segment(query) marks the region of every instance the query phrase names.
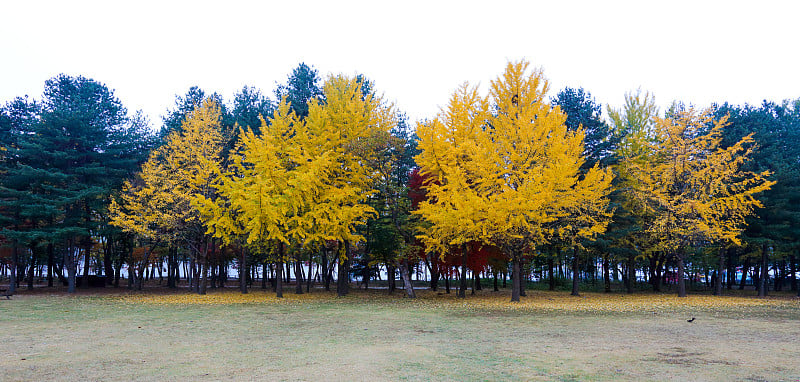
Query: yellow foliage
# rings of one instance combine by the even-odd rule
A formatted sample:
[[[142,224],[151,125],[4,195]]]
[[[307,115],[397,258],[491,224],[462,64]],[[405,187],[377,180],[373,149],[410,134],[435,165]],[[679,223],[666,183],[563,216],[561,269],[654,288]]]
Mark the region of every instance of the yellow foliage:
[[[752,134],[725,149],[720,147],[723,128],[727,125],[727,116],[715,121],[710,111],[699,113],[691,109],[676,111],[674,116],[666,118],[654,118],[654,138],[636,143],[642,147],[641,152],[635,152],[623,159],[621,166],[625,175],[625,188],[641,214],[649,216],[647,230],[661,236],[662,244],[673,251],[684,245],[701,241],[712,241],[739,244],[739,236],[745,225],[745,218],[761,205],[755,195],[769,189],[775,182],[767,180],[768,172],[754,173],[741,170],[742,165],[748,160],[754,148]]]
[[[269,242],[281,242],[288,245],[307,245],[326,240],[359,240],[361,236],[355,235],[355,226],[363,223],[374,210],[363,202],[372,192],[370,179],[375,170],[371,166],[374,150],[387,135],[395,120],[391,110],[382,106],[380,99],[362,95],[360,84],[355,80],[340,76],[329,78],[323,88],[326,104],[313,101],[309,104],[309,115],[303,121],[290,111],[290,106],[284,99],[268,122],[262,120],[261,135],[257,135],[248,129],[240,133],[240,147],[232,154],[230,168],[216,188],[221,197],[217,199],[198,197],[196,203],[203,213],[210,232],[220,237],[243,233],[249,245],[263,245]]]
[[[362,291],[349,298],[338,298],[333,294],[320,291],[299,295],[291,294],[279,299],[270,293],[254,290],[247,294],[230,291],[217,292],[201,295],[189,293],[159,294],[135,294],[113,298],[125,304],[148,305],[225,305],[248,304],[291,306],[299,307],[317,304],[378,304],[389,307],[401,302],[403,306],[408,306],[422,310],[490,312],[512,312],[529,313],[533,312],[574,313],[659,313],[734,310],[746,318],[749,309],[799,309],[800,305],[797,300],[779,299],[761,299],[744,297],[699,295],[682,298],[670,295],[584,293],[582,298],[571,296],[566,292],[529,291],[527,296],[518,303],[509,303],[507,299],[494,294],[480,292],[467,300],[457,299],[450,295],[442,295],[429,291],[419,291],[418,298],[411,300],[394,297],[378,291],[370,292]]]
[[[452,97],[447,109],[442,111],[435,120],[418,126],[420,155],[416,159],[423,172],[435,181],[428,184],[429,201],[420,203],[418,212],[431,226],[418,236],[428,246],[443,251],[450,246],[476,240],[502,247],[514,246],[514,257],[524,248],[544,243],[557,233],[567,234],[572,238],[593,238],[604,231],[610,215],[606,210],[612,177],[610,170],[594,167],[584,174],[579,171],[583,161],[583,131],[570,132],[565,125],[566,117],[558,107],[552,107],[544,100],[549,86],[540,69],[528,73],[528,62],[508,63],[503,75],[491,83],[490,97],[484,98],[466,84],[461,86]]]
[[[221,113],[219,106],[213,100],[208,100],[188,114],[180,132],[174,131],[167,137],[165,145],[153,151],[134,180],[126,182],[120,197],[121,201],[113,200],[110,208],[111,224],[142,237],[157,241],[172,241],[183,235],[202,235],[202,231],[190,228],[200,226],[200,212],[192,206],[192,201],[199,197],[210,198],[215,191],[213,186],[219,181],[222,140],[220,125]]]

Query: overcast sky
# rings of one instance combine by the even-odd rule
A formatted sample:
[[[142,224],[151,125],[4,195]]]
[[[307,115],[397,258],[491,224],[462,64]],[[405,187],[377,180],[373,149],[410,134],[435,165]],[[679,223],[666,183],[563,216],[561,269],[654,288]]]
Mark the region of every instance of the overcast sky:
[[[651,91],[662,108],[675,99],[701,106],[724,101],[740,104],[800,97],[800,1],[519,1],[373,1],[351,2],[319,1],[250,2],[242,1],[39,1],[3,1],[0,11],[0,103],[25,94],[40,98],[45,80],[60,73],[88,76],[111,87],[129,110],[143,109],[157,128],[165,111],[173,106],[176,93],[182,95],[194,84],[209,92],[218,91],[227,101],[244,85],[254,85],[273,98],[273,90],[300,61],[316,67],[322,73],[364,74],[375,82],[378,91],[414,120],[431,117],[461,82],[480,83],[485,92],[490,81],[501,73],[507,61],[525,58],[542,69],[551,82],[551,95],[566,86],[586,88],[603,105],[621,106],[625,92],[639,87]]]

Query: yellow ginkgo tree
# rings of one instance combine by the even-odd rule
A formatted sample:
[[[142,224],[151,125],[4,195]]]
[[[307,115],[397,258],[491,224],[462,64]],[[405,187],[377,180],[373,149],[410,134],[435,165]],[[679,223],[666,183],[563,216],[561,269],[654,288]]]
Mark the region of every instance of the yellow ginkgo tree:
[[[265,247],[271,244],[276,247],[277,295],[282,296],[281,270],[287,258],[286,247],[307,248],[329,240],[343,241],[345,250],[340,255],[339,269],[345,271],[349,244],[363,239],[354,229],[375,211],[364,202],[372,192],[371,178],[375,172],[369,161],[373,160],[372,147],[379,147],[380,140],[386,138],[394,120],[391,110],[384,108],[380,99],[362,93],[360,82],[340,75],[328,79],[323,88],[326,102],[310,101],[308,116],[303,120],[299,119],[284,99],[268,122],[262,123],[260,136],[248,129],[240,134],[240,146],[231,157],[230,169],[215,188],[219,192],[216,198],[198,196],[194,202],[202,212],[210,234],[221,236],[244,232],[249,245]],[[347,292],[340,286],[340,295]],[[344,281],[340,271],[340,285]],[[302,293],[298,283],[297,293]],[[298,261],[296,271],[300,274]]]
[[[750,157],[755,146],[751,134],[726,149],[720,146],[727,117],[715,120],[710,111],[700,112],[674,108],[666,118],[654,118],[654,137],[635,143],[642,149],[622,159],[621,167],[625,177],[623,185],[628,196],[648,218],[645,229],[659,239],[659,246],[676,259],[678,267],[678,296],[687,296],[684,280],[686,251],[689,246],[712,242],[740,244],[739,237],[745,226],[745,218],[761,205],[755,195],[770,188],[775,182],[768,180],[769,172],[754,173],[742,170],[742,166]]]
[[[221,155],[223,147],[220,106],[210,98],[187,114],[180,132],[174,131],[168,136],[164,145],[152,153],[135,180],[124,185],[121,202],[113,201],[110,208],[111,224],[136,235],[150,243],[139,273],[139,285],[150,253],[155,245],[162,242],[181,243],[187,245],[193,260],[201,266],[201,280],[194,285],[199,293],[205,293],[208,269],[208,256],[213,244],[206,232],[200,212],[192,203],[198,197],[212,198],[216,191],[215,186],[220,180]]]
[[[583,163],[583,133],[570,131],[565,125],[566,117],[558,107],[553,107],[546,102],[548,83],[540,70],[528,71],[528,62],[508,63],[504,75],[491,82],[489,98],[482,98],[475,89],[465,85],[456,91],[447,108],[434,121],[418,126],[421,153],[416,159],[423,172],[433,179],[427,183],[428,201],[421,202],[417,213],[429,223],[419,237],[428,247],[444,252],[454,246],[464,247],[467,242],[478,241],[500,247],[512,258],[512,301],[519,301],[521,286],[520,260],[524,254],[547,242],[555,235],[569,231],[574,237],[591,238],[604,231],[608,223],[607,196],[610,191],[612,176],[609,170],[595,167],[582,174],[579,169]]]

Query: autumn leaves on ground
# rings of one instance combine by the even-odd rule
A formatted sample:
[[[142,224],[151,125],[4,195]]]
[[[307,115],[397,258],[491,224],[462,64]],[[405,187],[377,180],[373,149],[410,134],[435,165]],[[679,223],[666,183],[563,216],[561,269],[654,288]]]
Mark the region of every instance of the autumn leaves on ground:
[[[565,292],[531,291],[517,303],[508,303],[507,292],[480,291],[464,299],[422,290],[414,300],[380,291],[354,290],[347,298],[320,291],[300,295],[288,294],[282,299],[256,289],[245,295],[234,291],[211,290],[208,295],[162,290],[158,293],[151,290],[146,293],[81,294],[77,296],[24,294],[0,303],[3,319],[0,323],[0,367],[3,380],[250,380],[268,376],[276,380],[616,380],[795,380],[800,377],[800,367],[789,355],[800,349],[800,301],[787,295],[766,298],[696,295],[686,298],[657,294],[586,294],[572,298]]]

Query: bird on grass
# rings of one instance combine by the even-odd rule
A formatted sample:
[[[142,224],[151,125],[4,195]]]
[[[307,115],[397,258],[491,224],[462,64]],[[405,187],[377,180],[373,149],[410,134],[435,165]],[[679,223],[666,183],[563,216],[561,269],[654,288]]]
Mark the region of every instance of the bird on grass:
[[[693,322],[695,319],[695,317],[690,318],[692,319],[690,319],[686,321],[690,323]]]

